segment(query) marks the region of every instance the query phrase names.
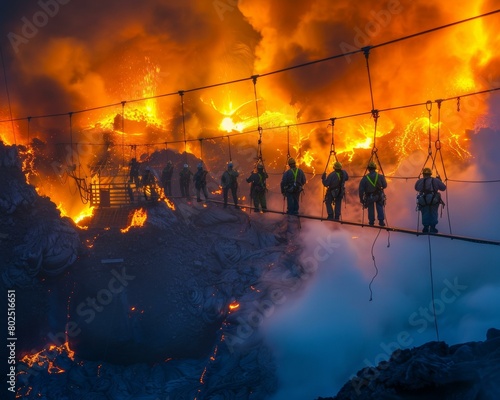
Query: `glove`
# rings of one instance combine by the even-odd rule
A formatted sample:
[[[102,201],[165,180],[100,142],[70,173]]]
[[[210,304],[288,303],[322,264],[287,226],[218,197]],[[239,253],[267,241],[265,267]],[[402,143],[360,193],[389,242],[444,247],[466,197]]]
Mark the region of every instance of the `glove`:
[[[323,180],[326,179],[326,173],[325,171],[322,175],[322,178]]]

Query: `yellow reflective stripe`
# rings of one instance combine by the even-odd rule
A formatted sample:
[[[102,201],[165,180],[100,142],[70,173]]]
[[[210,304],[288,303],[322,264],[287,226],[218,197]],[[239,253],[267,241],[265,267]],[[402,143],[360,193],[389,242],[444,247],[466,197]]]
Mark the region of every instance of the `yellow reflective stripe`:
[[[372,181],[368,175],[366,175],[367,180],[368,180],[373,187],[375,187],[378,180],[378,173],[376,173],[375,179],[373,183]]]
[[[294,169],[296,170],[292,169],[292,171],[294,178],[294,182],[296,182],[298,174],[298,168]]]

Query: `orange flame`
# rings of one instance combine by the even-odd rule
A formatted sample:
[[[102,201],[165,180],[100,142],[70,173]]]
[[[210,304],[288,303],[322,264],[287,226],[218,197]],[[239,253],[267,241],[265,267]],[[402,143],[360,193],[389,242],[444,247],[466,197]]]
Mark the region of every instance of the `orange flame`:
[[[131,222],[127,228],[121,229],[122,234],[123,233],[127,233],[132,227],[143,227],[147,219],[147,213],[145,209],[141,208],[136,210],[135,210],[132,216]]]
[[[170,200],[166,197],[165,197],[163,201],[164,201],[168,208],[169,208],[174,211],[175,211],[176,207],[175,209],[175,204]]]

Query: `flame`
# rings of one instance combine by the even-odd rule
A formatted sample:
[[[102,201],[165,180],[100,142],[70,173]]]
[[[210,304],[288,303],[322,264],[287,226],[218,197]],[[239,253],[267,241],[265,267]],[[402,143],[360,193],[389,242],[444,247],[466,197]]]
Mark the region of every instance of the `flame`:
[[[88,228],[88,225],[86,225],[82,224],[82,221],[88,218],[93,216],[95,207],[91,206],[86,209],[82,211],[79,215],[71,219],[81,228],[84,229]]]
[[[136,210],[135,210],[132,216],[129,226],[120,230],[122,233],[126,233],[133,227],[143,227],[147,219],[147,213],[145,209],[141,208]]]
[[[167,206],[169,208],[173,211],[177,210],[176,209],[175,204],[170,200],[166,197],[163,200],[164,202]]]
[[[229,132],[235,131],[242,132],[244,127],[242,123],[235,123],[231,117],[224,117],[219,126],[219,129],[224,131]]]
[[[229,309],[230,311],[234,311],[238,309],[239,309],[240,305],[238,302],[234,301],[233,302],[229,304]]]

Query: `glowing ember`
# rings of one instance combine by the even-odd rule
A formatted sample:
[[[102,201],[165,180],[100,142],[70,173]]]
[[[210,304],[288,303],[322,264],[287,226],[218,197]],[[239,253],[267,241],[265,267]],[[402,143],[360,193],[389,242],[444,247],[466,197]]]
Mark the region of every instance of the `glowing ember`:
[[[124,233],[128,232],[132,227],[143,227],[147,219],[147,213],[145,209],[141,208],[136,210],[135,210],[132,216],[131,222],[129,226],[123,229],[121,229],[121,232]]]
[[[230,311],[234,311],[238,309],[239,309],[240,305],[238,302],[235,301],[229,304],[229,309]]]

